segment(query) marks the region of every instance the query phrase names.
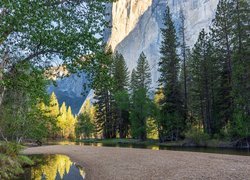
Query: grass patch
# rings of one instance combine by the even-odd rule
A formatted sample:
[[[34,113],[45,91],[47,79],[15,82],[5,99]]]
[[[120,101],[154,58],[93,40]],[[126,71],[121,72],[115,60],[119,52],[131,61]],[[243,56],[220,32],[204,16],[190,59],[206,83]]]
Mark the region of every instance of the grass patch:
[[[23,147],[17,144],[13,143],[0,142],[0,179],[14,179],[19,175],[23,173],[24,173],[23,166],[28,165],[33,165],[33,161],[26,156],[21,155],[19,154]]]

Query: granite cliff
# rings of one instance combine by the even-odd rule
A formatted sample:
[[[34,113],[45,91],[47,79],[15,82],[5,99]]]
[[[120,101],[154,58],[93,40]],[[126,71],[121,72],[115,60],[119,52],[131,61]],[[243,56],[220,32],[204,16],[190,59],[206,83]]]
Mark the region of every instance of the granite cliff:
[[[191,48],[196,40],[202,28],[208,29],[215,14],[216,8],[219,0],[118,0],[118,1],[109,6],[110,16],[108,17],[112,25],[111,29],[105,33],[106,39],[112,48],[122,53],[126,60],[130,71],[136,66],[137,59],[142,51],[146,54],[151,67],[152,79],[152,86],[155,87],[158,79],[157,64],[160,57],[159,50],[161,39],[161,34],[160,29],[162,28],[163,20],[162,22],[167,2],[170,7],[177,30],[178,26],[180,9],[183,9],[186,20],[186,29],[187,43]]]

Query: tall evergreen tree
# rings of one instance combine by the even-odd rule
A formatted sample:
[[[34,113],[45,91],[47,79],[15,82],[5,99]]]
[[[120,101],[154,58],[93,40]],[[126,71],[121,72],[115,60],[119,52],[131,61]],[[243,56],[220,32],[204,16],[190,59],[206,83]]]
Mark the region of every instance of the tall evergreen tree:
[[[234,119],[231,125],[233,132],[232,136],[237,137],[246,137],[250,135],[250,105],[249,101],[250,97],[250,62],[250,22],[249,18],[250,14],[250,2],[246,0],[234,0],[232,7],[233,35],[232,44],[233,42],[232,74],[233,88],[232,86],[233,91],[234,103]]]
[[[81,113],[77,118],[76,129],[75,128],[77,138],[91,138],[94,133],[95,129],[95,125],[93,123],[91,119],[90,114],[88,114],[85,112]]]
[[[73,114],[72,113],[71,107],[69,106],[66,113],[66,124],[67,134],[67,138],[75,138],[75,130],[76,120]]]
[[[160,121],[160,130],[159,134],[161,142],[166,141],[168,139],[172,140],[176,140],[180,138],[181,134],[185,127],[185,124],[183,114],[183,110],[179,82],[178,83],[179,66],[180,60],[177,54],[177,41],[176,32],[170,11],[168,5],[167,7],[164,19],[164,24],[165,28],[162,29],[162,35],[163,39],[161,47],[160,52],[162,56],[159,63],[159,71],[161,75],[159,79],[160,87],[162,88],[164,96],[164,100],[161,102],[160,106],[162,113],[162,118]]]
[[[58,118],[58,127],[60,128],[60,132],[59,136],[62,138],[66,137],[67,135],[67,108],[65,103],[64,101],[60,108],[60,116]]]
[[[117,126],[115,116],[114,92],[113,94],[114,87],[113,68],[113,63],[112,50],[109,48],[106,52],[102,52],[98,54],[97,55],[96,68],[93,83],[92,81],[92,86],[95,91],[95,96],[96,104],[95,102],[96,110],[96,122],[98,127],[98,131],[101,131],[102,133],[103,138],[115,138],[116,136],[116,130]]]
[[[85,100],[85,102],[81,108],[80,114],[77,117],[77,121],[75,126],[75,130],[77,138],[89,138],[93,137],[97,138],[97,132],[95,122],[95,108],[93,104],[91,104],[91,102],[89,98]]]
[[[47,116],[51,117],[55,122],[54,121],[55,126],[52,126],[50,130],[51,133],[52,131],[52,135],[50,132],[50,137],[55,138],[58,133],[60,129],[58,125],[58,118],[60,114],[60,109],[58,101],[56,96],[54,92],[52,92],[52,93],[49,100],[48,112]]]
[[[130,85],[130,91],[133,92],[136,88],[137,84],[135,83],[137,83],[136,78],[136,71],[137,70],[133,69],[131,74]]]
[[[131,98],[132,103],[131,108],[131,127],[132,137],[137,138],[141,140],[146,140],[147,136],[147,118],[149,117],[150,105],[150,100],[148,96],[149,94],[150,85],[151,81],[151,77],[149,65],[146,59],[146,55],[142,52],[137,63],[137,65],[136,69],[132,71],[131,80],[132,97]]]
[[[113,74],[115,83],[114,86],[115,91],[126,90],[127,90],[129,83],[129,74],[128,69],[124,58],[121,53],[116,52],[114,55],[114,70]]]
[[[180,25],[179,33],[180,35],[181,49],[182,65],[182,69],[181,67],[183,80],[184,90],[184,107],[185,115],[184,117],[186,122],[187,122],[188,114],[188,98],[187,81],[187,49],[188,49],[186,41],[186,21],[183,9],[182,10],[181,8],[179,17],[181,22]]]
[[[218,130],[217,128],[217,123],[215,115],[216,105],[216,97],[215,99],[217,89],[215,85],[218,81],[216,79],[216,75],[218,70],[217,64],[214,60],[212,54],[213,56],[213,49],[210,38],[204,29],[200,32],[198,40],[194,46],[193,51],[192,57],[190,61],[191,85],[191,103],[193,111],[193,115],[197,120],[196,122],[198,123],[199,127],[203,127],[205,133],[211,134]]]
[[[54,92],[53,91],[50,97],[49,107],[50,115],[56,117],[58,117],[59,113],[60,113],[59,108],[59,104],[56,96]]]
[[[231,1],[227,0],[220,0],[218,4],[216,13],[215,18],[213,22],[211,30],[212,30],[212,35],[215,48],[216,58],[220,60],[220,81],[219,98],[218,96],[219,104],[219,118],[221,122],[219,123],[221,128],[225,127],[232,119],[233,105],[232,86],[232,26],[233,28],[232,19],[232,5]]]
[[[148,63],[147,59],[143,51],[140,55],[139,60],[138,58],[137,66],[134,72],[135,78],[134,76],[135,83],[132,83],[135,85],[135,89],[139,89],[142,88],[147,90],[148,91],[149,91],[152,80],[151,79],[151,74],[150,67]]]
[[[116,108],[117,122],[119,133],[120,138],[125,138],[128,136],[129,120],[129,97],[128,92],[129,74],[124,57],[120,54],[117,51],[114,56],[114,70],[113,74],[114,82],[114,90],[115,102],[117,106]]]

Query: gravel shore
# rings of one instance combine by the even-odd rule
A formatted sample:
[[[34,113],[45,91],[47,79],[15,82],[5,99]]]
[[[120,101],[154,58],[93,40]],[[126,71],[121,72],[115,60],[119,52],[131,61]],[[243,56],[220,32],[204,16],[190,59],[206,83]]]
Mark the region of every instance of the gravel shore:
[[[95,180],[150,180],[171,179],[169,180],[196,179],[216,179],[220,180],[227,179],[239,179],[250,180],[250,156],[239,156],[233,155],[211,154],[207,153],[185,152],[161,150],[160,151],[144,149],[121,148],[107,147],[94,147],[88,146],[64,145],[54,145],[52,146],[32,147],[24,150],[24,154],[62,154],[67,155],[75,162],[83,166],[86,172],[86,179]]]

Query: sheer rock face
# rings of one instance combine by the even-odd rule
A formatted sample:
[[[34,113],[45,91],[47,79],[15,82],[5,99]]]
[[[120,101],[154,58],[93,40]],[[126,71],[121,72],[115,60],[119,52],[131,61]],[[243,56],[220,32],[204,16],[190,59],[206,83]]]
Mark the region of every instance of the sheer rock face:
[[[120,0],[112,5],[111,9],[112,21],[112,29],[111,33],[112,41],[110,41],[110,45],[114,48],[121,42],[123,41],[125,37],[129,35],[130,32],[134,30],[139,22],[141,17],[147,11],[150,6],[152,6],[152,0]]]
[[[130,71],[135,67],[139,56],[142,51],[146,54],[151,68],[152,78],[153,82],[151,86],[156,87],[159,74],[157,71],[158,67],[157,65],[160,58],[159,49],[161,41],[161,33],[160,29],[164,26],[162,21],[167,3],[169,4],[177,29],[178,29],[179,15],[180,9],[183,9],[186,19],[186,31],[187,43],[191,48],[196,40],[202,28],[208,29],[216,10],[217,5],[219,0],[119,0],[108,7],[110,14],[109,18],[112,25],[112,28],[105,33],[106,39],[111,47],[123,54],[125,58]]]

